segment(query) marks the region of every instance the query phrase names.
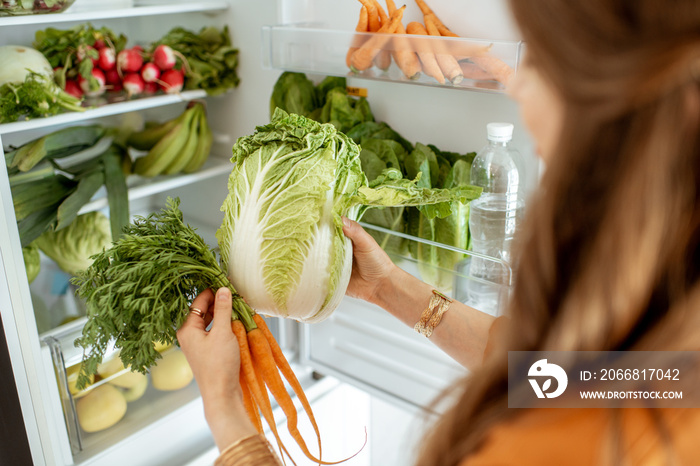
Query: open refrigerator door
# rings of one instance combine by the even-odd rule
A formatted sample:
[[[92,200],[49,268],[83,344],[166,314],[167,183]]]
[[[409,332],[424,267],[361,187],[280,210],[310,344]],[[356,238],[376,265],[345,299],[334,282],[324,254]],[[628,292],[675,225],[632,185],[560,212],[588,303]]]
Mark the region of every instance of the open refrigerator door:
[[[174,2],[136,1],[133,5],[77,0],[73,6],[60,14],[0,18],[0,44],[32,45],[37,31],[53,28],[66,29],[88,23],[127,35],[131,43],[148,45],[179,25],[195,32],[207,26],[228,27],[234,46],[240,50],[238,68],[240,87],[213,98],[200,89],[110,102],[85,111],[0,124],[1,143],[5,151],[68,126],[95,124],[118,127],[126,120],[167,121],[182,113],[191,100],[205,100],[213,138],[210,158],[197,172],[151,177],[129,176],[127,180],[130,215],[145,215],[163,207],[167,197],[179,197],[185,217],[213,248],[216,244],[214,233],[223,220],[219,209],[226,194],[226,178],[231,169],[230,150],[236,139],[269,120],[269,104],[273,86],[282,71],[303,72],[317,83],[327,75],[346,77],[348,88],[367,96],[376,121],[385,122],[412,143],[436,144],[441,150],[463,153],[477,150],[483,143],[486,123],[497,120],[513,121],[519,129],[517,110],[496,81],[464,80],[458,85],[436,83],[425,76],[415,81],[403,78],[395,64],[385,73],[375,69],[353,74],[344,65],[348,45],[354,40],[359,1],[332,2],[296,0]],[[21,416],[13,427],[23,432],[33,464],[69,465],[142,464],[211,464],[217,453],[204,419],[198,389],[193,381],[170,391],[157,389],[150,374],[145,387],[118,383],[124,368],[108,372],[83,393],[70,385],[83,354],[73,344],[85,323],[84,310],[74,298],[70,277],[42,252],[40,276],[28,285],[8,168],[0,169],[0,254],[2,258],[2,322],[10,359],[2,374],[14,378]],[[444,388],[467,372],[421,337],[382,310],[347,297],[330,318],[317,325],[270,319],[270,327],[314,403],[324,434],[324,451],[338,452],[331,457],[346,457],[362,446],[366,426],[368,446],[348,464],[407,464],[414,450],[404,448],[421,430],[406,427],[404,434],[395,433],[397,425],[414,425],[440,411],[430,403]],[[485,47],[516,69],[523,50],[506,12],[504,1],[484,3],[474,0],[458,3],[434,0],[429,4],[462,38],[443,40],[447,47]],[[472,279],[464,265],[473,254],[467,250],[365,222],[366,229],[411,247],[391,257],[397,264],[421,278],[436,277],[456,299]],[[79,419],[88,395],[102,387],[117,392],[123,414],[112,426],[89,432]],[[525,154],[530,189],[534,187],[537,169],[527,136],[518,130],[514,142]],[[81,208],[80,213],[99,212],[109,215],[109,201],[103,189]],[[443,253],[458,257],[462,268],[445,268],[425,258]],[[404,23],[421,20],[418,8],[408,4]],[[435,46],[442,40],[430,37],[417,39],[416,46]],[[508,286],[495,285],[496,294],[505,299]],[[408,249],[424,251],[423,260]]]

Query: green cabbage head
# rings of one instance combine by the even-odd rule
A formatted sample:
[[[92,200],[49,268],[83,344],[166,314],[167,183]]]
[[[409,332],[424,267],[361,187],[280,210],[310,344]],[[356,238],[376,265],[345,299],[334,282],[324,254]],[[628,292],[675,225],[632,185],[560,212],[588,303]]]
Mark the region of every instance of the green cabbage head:
[[[112,241],[110,222],[108,218],[100,212],[91,212],[77,216],[68,226],[56,231],[47,231],[35,240],[36,245],[64,271],[73,275],[88,268],[92,262],[91,256],[100,252],[105,248],[109,248]]]
[[[321,124],[299,115],[290,114],[278,109],[268,125],[257,127],[253,135],[239,138],[233,148],[233,168],[228,181],[229,193],[223,204],[224,220],[217,234],[222,263],[233,285],[252,307],[262,314],[291,318],[306,322],[316,322],[324,319],[337,307],[345,293],[351,275],[352,245],[342,232],[342,215],[357,221],[368,207],[435,204],[433,211],[438,216],[450,215],[452,201],[466,202],[480,195],[480,189],[470,186],[447,190],[420,188],[415,180],[404,179],[399,169],[387,169],[369,185],[360,163],[360,148],[331,124]]]

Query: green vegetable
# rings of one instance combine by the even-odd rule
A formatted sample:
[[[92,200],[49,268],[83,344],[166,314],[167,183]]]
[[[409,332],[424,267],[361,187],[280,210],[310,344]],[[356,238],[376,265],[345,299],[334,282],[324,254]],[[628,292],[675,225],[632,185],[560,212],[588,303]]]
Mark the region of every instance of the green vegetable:
[[[41,251],[57,263],[60,268],[70,274],[75,275],[88,268],[92,261],[90,257],[98,253],[111,244],[112,240],[109,219],[103,214],[99,212],[90,212],[76,217],[67,227],[55,232],[47,232],[41,235],[35,242]]]
[[[85,111],[80,105],[80,100],[63,91],[51,78],[31,72],[22,83],[7,83],[0,86],[0,123],[8,123],[16,121],[21,118],[29,119],[54,115],[64,110],[75,111]]]
[[[390,127],[389,125],[384,122],[367,121],[357,125],[347,132],[346,134],[357,143],[362,145],[365,139],[384,139],[393,140],[401,144],[404,149],[408,152],[413,151],[413,145]]]
[[[346,82],[345,78],[337,77],[327,77],[316,86],[303,73],[285,72],[280,75],[273,89],[270,105],[270,116],[278,108],[288,113],[301,115],[321,123],[332,123],[340,132],[346,132],[362,122],[374,120],[369,104],[365,98],[355,98],[347,95]]]
[[[28,246],[22,248],[23,257],[28,281],[31,284],[38,275],[40,271],[40,259],[39,250],[35,243]]]
[[[81,337],[76,340],[76,346],[82,347],[86,353],[76,386],[80,389],[86,386],[111,343],[120,351],[120,357],[125,367],[144,373],[161,357],[153,342],[159,342],[168,345],[176,341],[176,329],[180,327],[187,315],[189,304],[193,296],[208,288],[229,287],[233,293],[233,316],[242,320],[248,330],[256,327],[252,319],[253,312],[228,281],[215,254],[193,228],[184,223],[178,200],[169,199],[165,208],[147,217],[138,217],[124,229],[124,234],[110,248],[96,254],[91,265],[71,280],[78,286],[77,294],[84,299],[87,307],[87,320]]]
[[[471,187],[461,187],[451,190],[422,189],[418,180],[406,179],[398,169],[387,169],[370,184],[362,171],[359,147],[332,125],[318,123],[299,115],[289,115],[278,108],[270,124],[256,128],[255,134],[239,138],[233,149],[234,168],[229,178],[229,194],[223,205],[224,221],[217,234],[223,264],[230,279],[254,308],[260,312],[310,322],[320,321],[329,315],[342,299],[350,277],[352,258],[351,242],[343,235],[341,216],[358,220],[368,207],[434,204],[432,211],[437,215],[449,214],[451,201],[465,202],[478,196],[480,189]]]
[[[239,78],[236,71],[238,64],[238,49],[233,47],[227,25],[220,30],[212,26],[203,28],[197,33],[178,27],[173,28],[163,37],[151,45],[151,54],[159,44],[168,45],[186,59],[186,63],[182,64],[182,58],[178,57],[179,63],[176,67],[182,66],[185,71],[185,89],[203,89],[210,95],[218,95],[238,86]]]

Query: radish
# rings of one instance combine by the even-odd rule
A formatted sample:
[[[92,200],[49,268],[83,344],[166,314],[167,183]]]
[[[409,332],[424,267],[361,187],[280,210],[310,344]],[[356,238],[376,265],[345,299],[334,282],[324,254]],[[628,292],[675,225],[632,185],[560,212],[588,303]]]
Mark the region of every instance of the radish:
[[[153,63],[145,63],[141,69],[141,75],[143,79],[146,83],[152,83],[158,80],[159,76],[160,78],[161,70]]]
[[[164,71],[171,70],[175,66],[176,62],[176,58],[175,53],[172,48],[166,45],[158,45],[154,51],[153,56],[153,62],[157,65],[160,70]]]
[[[99,88],[95,89],[91,89],[90,81],[82,76],[78,76],[78,83],[81,89],[86,96],[94,97],[92,96],[98,96],[104,93],[105,89],[106,79],[103,71],[98,68],[93,68],[91,72],[92,76],[97,80]]]
[[[121,79],[122,79],[117,69],[113,67],[113,69],[106,71],[105,72],[106,83],[111,85],[120,84],[121,84]]]
[[[146,82],[144,86],[144,93],[156,93],[158,90],[158,85],[154,82]]]
[[[121,81],[118,82],[110,85],[110,91],[115,92],[119,92],[123,90],[123,85]]]
[[[143,63],[143,59],[139,51],[133,48],[122,50],[117,56],[117,65],[120,70],[127,73],[139,71]]]
[[[166,93],[177,93],[182,90],[184,83],[184,76],[183,72],[179,70],[172,69],[162,74],[160,81],[161,87]]]
[[[96,39],[93,45],[94,48],[100,50],[98,49],[104,48],[106,44],[105,43],[102,39]]]
[[[77,58],[80,63],[87,58],[91,58],[93,66],[96,66],[99,60],[90,56],[96,54],[95,49],[91,46],[85,45],[83,46],[79,46],[77,50]]]
[[[143,93],[145,87],[145,83],[139,73],[129,73],[124,76],[122,83],[123,86],[129,96],[136,95]]]
[[[98,49],[99,56],[97,64],[102,70],[107,71],[114,69],[116,65],[115,51],[111,48],[107,47],[102,48]]]
[[[77,98],[82,98],[83,92],[81,88],[76,80],[66,80],[65,88],[65,92]]]

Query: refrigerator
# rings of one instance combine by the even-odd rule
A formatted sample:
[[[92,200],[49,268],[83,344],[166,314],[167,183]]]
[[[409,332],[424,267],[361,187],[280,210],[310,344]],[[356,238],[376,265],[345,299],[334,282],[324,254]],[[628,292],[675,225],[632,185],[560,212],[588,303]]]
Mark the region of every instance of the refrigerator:
[[[425,77],[413,82],[402,78],[395,65],[387,72],[350,73],[345,65],[345,53],[354,36],[360,3],[355,0],[201,0],[195,3],[179,0],[78,0],[65,13],[0,18],[0,45],[31,45],[36,31],[50,27],[65,29],[88,22],[126,35],[132,43],[149,44],[177,25],[196,31],[207,25],[228,26],[234,46],[239,49],[239,87],[213,98],[198,90],[114,103],[85,111],[0,125],[1,147],[9,148],[64,127],[95,122],[117,125],[125,118],[162,121],[180,113],[190,99],[205,99],[215,141],[208,162],[194,174],[128,179],[131,214],[143,215],[163,207],[168,196],[179,196],[184,217],[212,245],[216,244],[214,234],[222,219],[220,206],[226,196],[232,146],[238,137],[251,134],[256,126],[269,122],[269,103],[273,85],[284,70],[302,72],[316,82],[329,75],[347,77],[348,86],[367,96],[376,120],[386,122],[412,143],[434,144],[447,151],[463,153],[479,150],[486,142],[486,124],[497,120],[515,123],[513,145],[520,151],[525,193],[536,189],[539,165],[515,104],[498,85],[465,81],[460,85],[438,84]],[[42,256],[42,271],[31,287],[27,282],[6,167],[0,168],[0,372],[3,376],[0,431],[0,465],[211,465],[218,454],[203,415],[201,399],[195,382],[180,390],[165,393],[149,387],[142,398],[128,405],[125,417],[111,428],[93,433],[82,432],[76,420],[75,401],[67,390],[66,370],[83,356],[72,344],[86,322],[66,276],[47,258]],[[324,460],[336,460],[360,452],[348,465],[410,465],[423,432],[450,400],[435,404],[436,397],[453,382],[467,375],[467,371],[426,340],[383,310],[346,296],[333,315],[321,323],[303,324],[288,320],[270,319],[269,324],[312,401],[324,439]],[[445,44],[489,44],[493,53],[516,70],[524,49],[503,0],[430,0],[430,7],[461,39],[448,39]],[[98,211],[109,212],[104,194],[99,192],[80,212]],[[392,257],[399,265],[420,277],[421,264],[409,258]],[[417,4],[408,2],[403,23],[422,20]],[[298,464],[312,464],[296,453]],[[454,271],[455,280],[470,278]]]

